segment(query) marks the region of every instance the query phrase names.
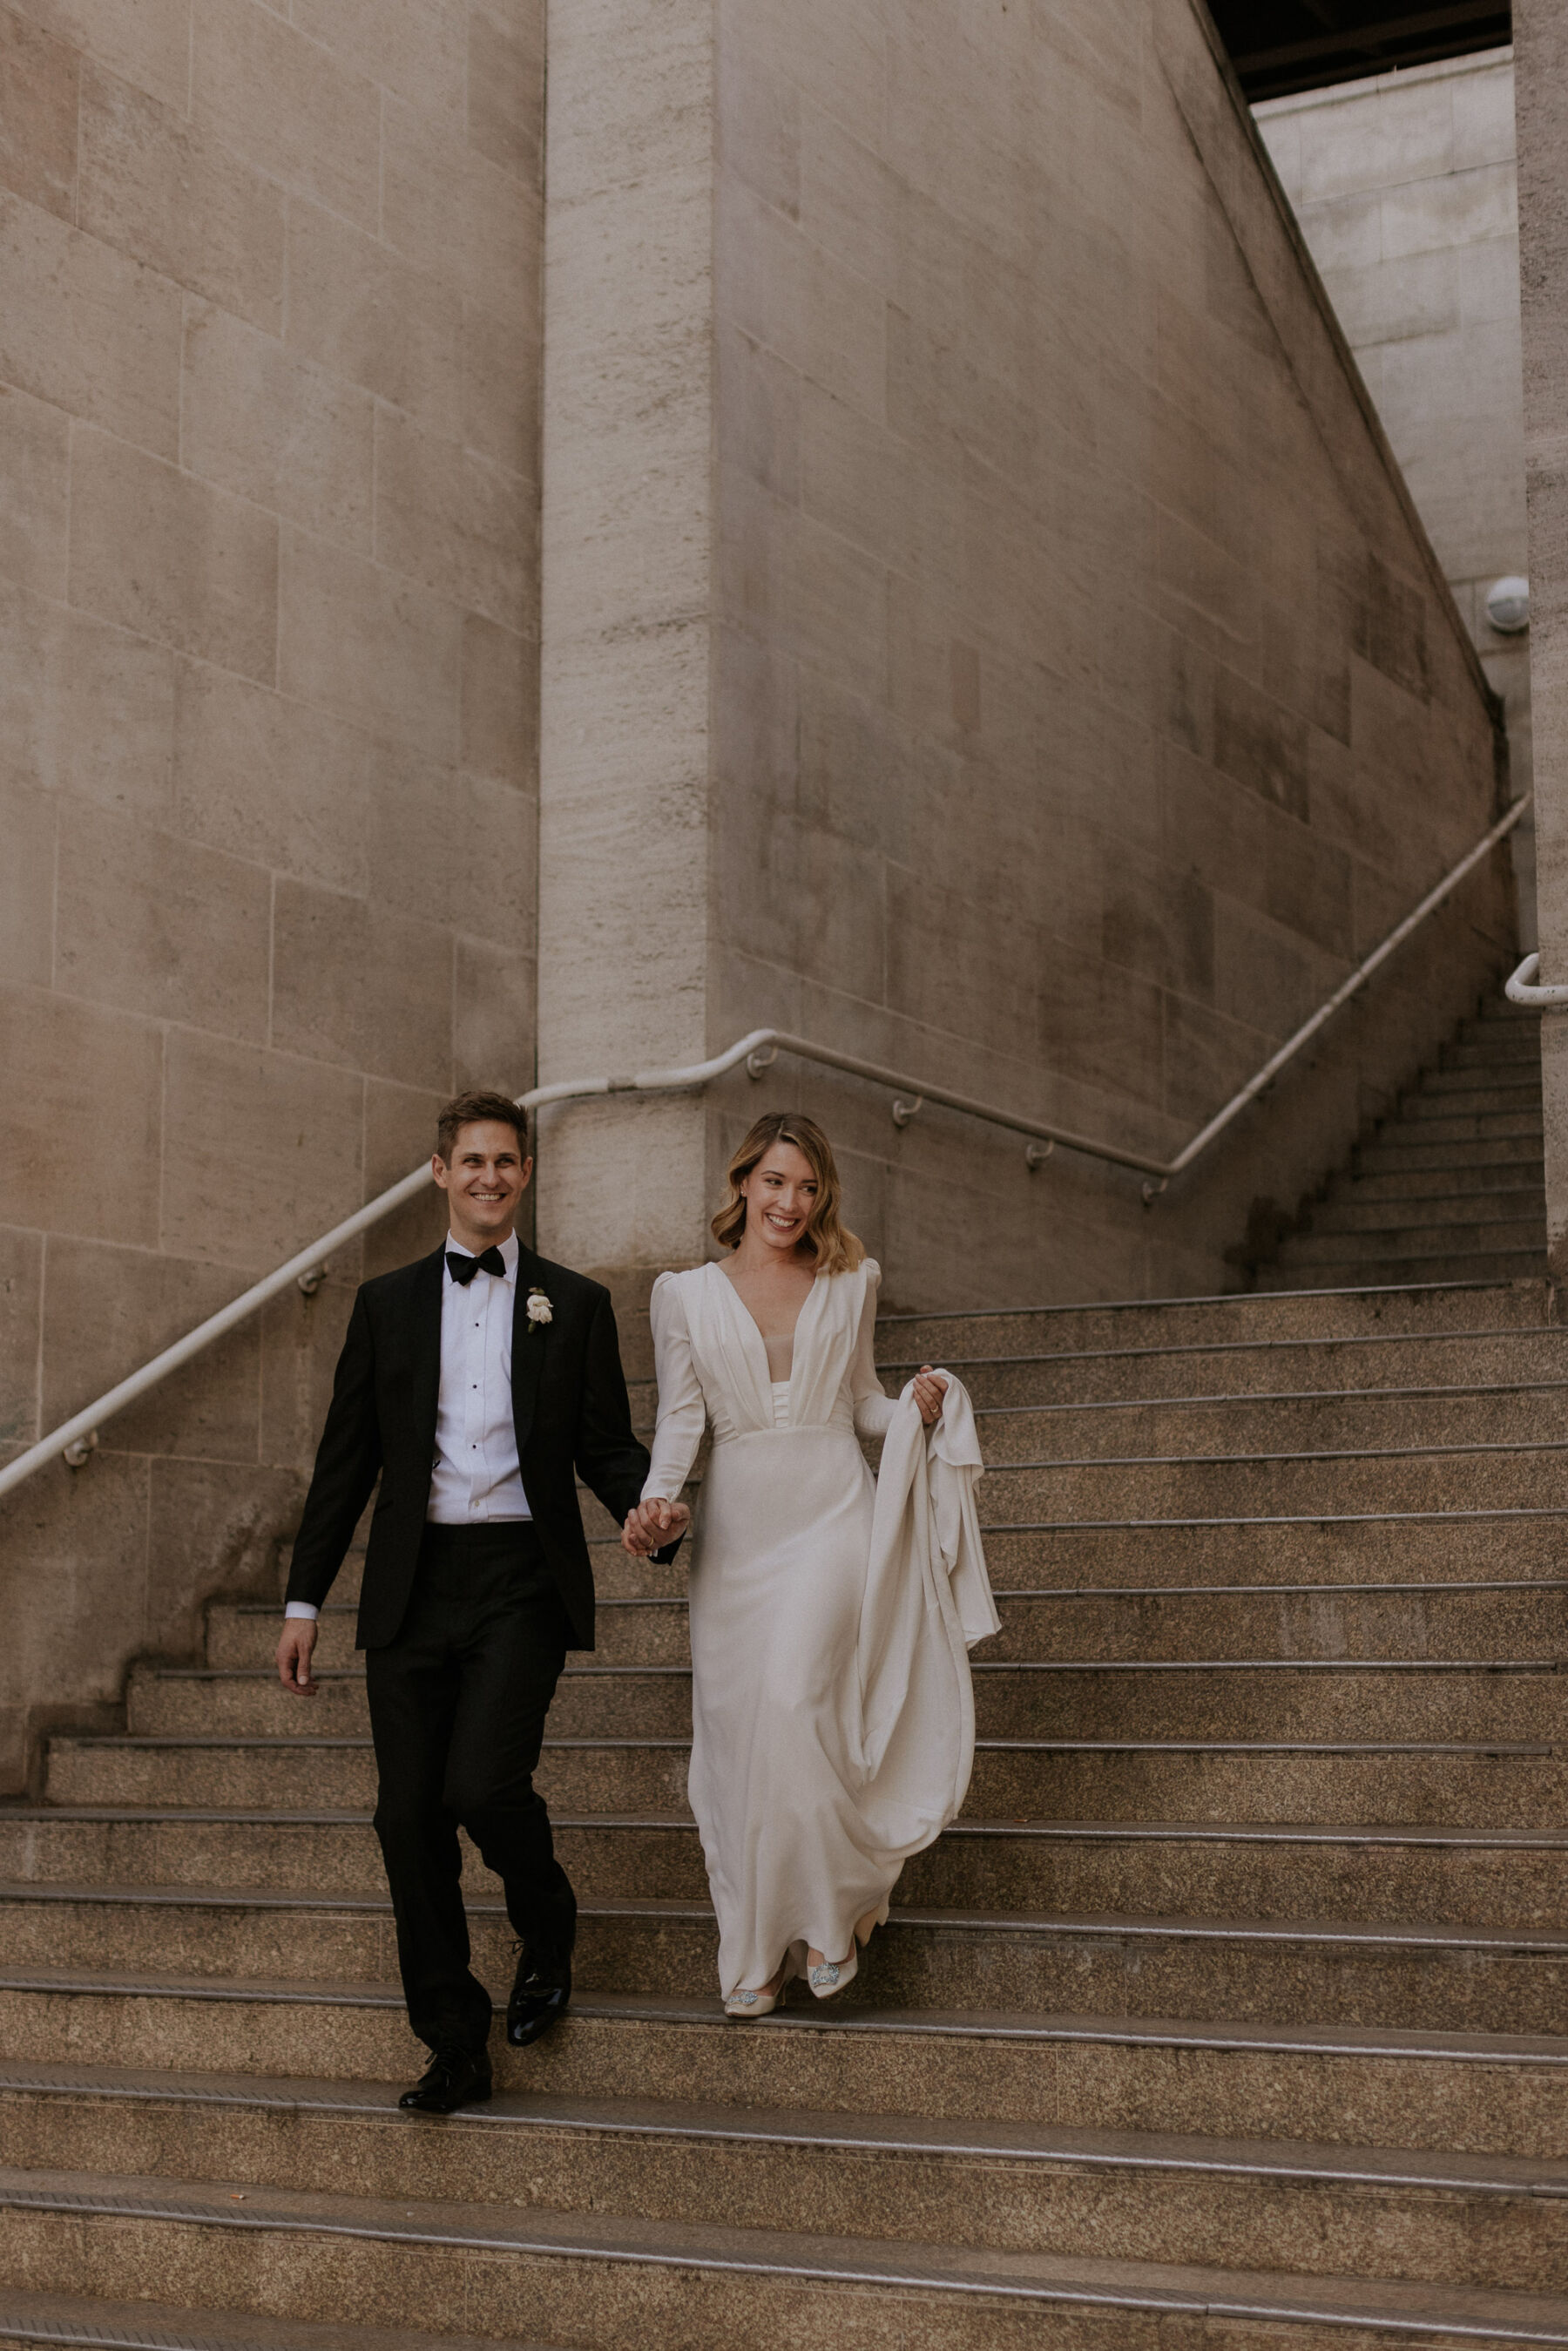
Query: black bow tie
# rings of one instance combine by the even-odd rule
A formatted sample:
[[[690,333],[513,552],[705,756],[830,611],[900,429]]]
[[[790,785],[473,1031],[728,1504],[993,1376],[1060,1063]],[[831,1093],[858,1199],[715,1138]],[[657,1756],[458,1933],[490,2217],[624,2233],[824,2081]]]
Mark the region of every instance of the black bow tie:
[[[504,1278],[505,1267],[501,1249],[492,1244],[476,1257],[447,1253],[445,1261],[452,1280],[461,1286],[467,1287],[481,1270],[499,1278]]]

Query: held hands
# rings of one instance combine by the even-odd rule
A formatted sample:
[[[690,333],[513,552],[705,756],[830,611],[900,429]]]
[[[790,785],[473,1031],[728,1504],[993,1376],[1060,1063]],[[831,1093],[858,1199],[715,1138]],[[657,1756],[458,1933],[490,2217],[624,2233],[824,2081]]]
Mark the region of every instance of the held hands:
[[[317,1639],[318,1626],[317,1620],[297,1617],[286,1620],[276,1652],[277,1669],[282,1685],[293,1696],[313,1698],[317,1694],[318,1687],[311,1673],[311,1658]]]
[[[688,1530],[691,1516],[687,1505],[659,1498],[648,1498],[628,1513],[621,1538],[623,1549],[633,1556],[646,1557]],[[913,1383],[913,1395],[924,1425],[930,1427],[940,1417],[948,1380],[928,1364],[921,1367]]]
[[[628,1514],[622,1535],[623,1548],[633,1556],[645,1557],[687,1531],[691,1522],[691,1510],[685,1504],[659,1498],[647,1498]]]

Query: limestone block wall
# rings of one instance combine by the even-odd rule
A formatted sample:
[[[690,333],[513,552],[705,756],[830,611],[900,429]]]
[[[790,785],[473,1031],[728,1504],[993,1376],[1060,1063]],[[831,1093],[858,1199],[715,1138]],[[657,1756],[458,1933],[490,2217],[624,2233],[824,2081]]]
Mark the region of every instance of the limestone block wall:
[[[417,1160],[438,1098],[461,1081],[530,1081],[533,1057],[542,11],[528,0],[11,0],[0,7],[0,1458],[5,1458]],[[0,1512],[0,1789],[16,1785],[29,1722],[116,1696],[130,1656],[189,1649],[202,1592],[257,1576],[296,1505],[358,1258],[107,1429],[90,1468],[46,1471]],[[377,1238],[371,1262],[408,1256],[426,1228],[418,1217]]]
[[[711,1045],[771,1019],[957,1088],[1164,1155],[1186,1140],[1481,831],[1494,812],[1494,727],[1476,657],[1249,121],[1187,0],[845,8],[829,0],[722,0],[720,41],[714,287],[716,495],[708,988]],[[761,1102],[796,1098],[819,1110],[849,1154],[853,1211],[884,1263],[891,1299],[931,1305],[1213,1290],[1241,1279],[1233,1249],[1259,1201],[1291,1208],[1428,1051],[1512,944],[1509,882],[1500,861],[1205,1167],[1149,1212],[1134,1180],[1064,1154],[1032,1176],[1019,1146],[938,1111],[896,1130],[884,1095],[782,1067],[759,1086],[737,1076],[711,1107],[710,1173]]]
[[[1552,0],[1521,0],[1513,23],[1516,38],[1525,455],[1532,611],[1530,648],[1539,849],[1538,903],[1542,980],[1561,986],[1568,973],[1568,19]],[[1568,1279],[1568,1016],[1552,1009],[1542,1019],[1542,1037],[1549,1267],[1554,1280]]]
[[[1160,1155],[1179,1148],[1479,836],[1496,810],[1498,735],[1482,671],[1262,143],[1190,0],[1072,0],[933,10],[907,0],[557,0],[550,12],[541,766],[540,1076],[683,1061],[769,1022]],[[1067,1153],[1031,1176],[1019,1144],[935,1110],[898,1132],[885,1095],[787,1063],[685,1100],[560,1108],[544,1127],[540,1218],[548,1247],[641,1294],[658,1267],[701,1258],[723,1156],[760,1106],[800,1101],[822,1114],[846,1154],[851,1211],[886,1266],[890,1301],[924,1306],[1217,1290],[1245,1279],[1249,1247],[1333,1166],[1506,960],[1515,936],[1511,878],[1500,856],[1198,1174],[1148,1212],[1137,1180]]]
[[[1512,788],[1523,790],[1532,780],[1528,637],[1498,632],[1486,617],[1485,593],[1497,578],[1527,572],[1513,52],[1505,48],[1265,103],[1255,110],[1259,125],[1493,689],[1505,702]],[[1515,839],[1523,854],[1520,885],[1525,944],[1533,944],[1533,834],[1528,820]]]

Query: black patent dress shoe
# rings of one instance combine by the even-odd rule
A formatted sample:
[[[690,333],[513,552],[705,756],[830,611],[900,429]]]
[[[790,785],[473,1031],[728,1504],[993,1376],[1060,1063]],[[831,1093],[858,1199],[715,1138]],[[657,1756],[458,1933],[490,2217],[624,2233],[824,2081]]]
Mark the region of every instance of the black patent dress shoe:
[[[511,2046],[524,2047],[537,2041],[556,2024],[569,2004],[571,1989],[570,1960],[535,1961],[525,1950],[520,1959],[506,2013],[506,2035]]]
[[[452,2048],[437,2051],[421,2079],[401,2095],[398,2104],[402,2110],[448,2115],[462,2105],[488,2101],[493,2094],[492,2068],[487,2052]]]

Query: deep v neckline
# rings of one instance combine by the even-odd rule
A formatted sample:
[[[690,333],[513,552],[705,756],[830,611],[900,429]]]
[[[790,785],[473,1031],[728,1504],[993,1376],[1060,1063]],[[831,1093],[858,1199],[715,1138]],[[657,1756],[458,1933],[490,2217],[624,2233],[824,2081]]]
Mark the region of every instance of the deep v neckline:
[[[728,1293],[762,1354],[764,1391],[774,1386],[767,1353],[767,1340],[753,1312],[720,1263],[711,1260],[715,1278]],[[812,1287],[801,1302],[791,1333],[792,1361],[789,1382],[776,1384],[793,1385],[795,1367],[798,1361],[798,1341],[802,1324],[820,1291],[826,1277],[820,1272],[814,1275]]]

